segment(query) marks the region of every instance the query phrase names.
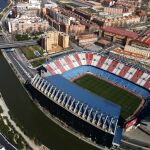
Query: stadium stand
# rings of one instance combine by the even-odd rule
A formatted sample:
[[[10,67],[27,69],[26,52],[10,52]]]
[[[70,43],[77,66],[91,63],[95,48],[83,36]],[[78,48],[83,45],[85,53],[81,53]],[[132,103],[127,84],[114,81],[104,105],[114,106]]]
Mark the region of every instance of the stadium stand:
[[[62,75],[69,80],[73,80],[71,79],[76,78],[80,76],[81,75],[88,73],[92,73],[92,74],[97,76],[98,77],[114,83],[115,84],[126,89],[131,92],[134,93],[139,96],[144,98],[148,98],[150,95],[149,91],[148,91],[137,85],[131,82],[120,77],[105,71],[91,66],[80,66],[78,67],[63,73]]]
[[[69,112],[88,123],[93,126],[113,136],[112,145],[119,145],[121,140],[122,134],[122,127],[118,126],[118,122],[120,115],[120,106],[117,105],[101,97],[99,97],[76,85],[69,81],[82,75],[88,73],[92,74],[100,78],[111,82],[116,85],[126,89],[131,92],[145,99],[150,99],[150,73],[145,70],[135,66],[132,66],[120,60],[115,59],[112,57],[108,57],[92,52],[75,52],[69,54],[58,57],[50,60],[43,64],[43,67],[47,69],[47,73],[45,73],[42,77],[37,74],[32,80],[31,83],[36,89],[43,93],[46,97],[50,98],[53,102],[57,104]]]
[[[44,79],[38,75],[36,75],[32,80],[31,84],[37,89],[54,102],[68,111],[83,120],[87,122],[93,126],[101,130],[102,131],[111,135],[115,138],[115,136],[121,136],[117,134],[122,134],[122,132],[116,134],[116,129],[119,128],[118,123],[119,118],[121,109],[118,105],[111,102],[101,97],[95,95],[74,84],[60,75],[58,75],[50,76]],[[120,143],[120,141],[115,139],[116,145]]]
[[[89,52],[79,52],[65,56],[62,59],[61,57],[61,62],[64,62],[60,64],[60,61],[58,64],[58,61],[51,61],[47,62],[44,66],[52,75],[57,74],[61,74],[73,68],[73,67],[77,67],[81,65],[90,65],[101,69],[126,79],[147,89],[150,90],[150,74],[139,68],[136,68],[132,66],[128,65],[108,57],[102,56],[98,54]]]

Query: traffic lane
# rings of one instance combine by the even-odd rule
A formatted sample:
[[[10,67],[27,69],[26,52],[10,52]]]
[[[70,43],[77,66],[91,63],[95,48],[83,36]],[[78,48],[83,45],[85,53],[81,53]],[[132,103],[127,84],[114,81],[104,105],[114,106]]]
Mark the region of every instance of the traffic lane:
[[[17,56],[12,52],[12,55],[19,63],[25,70],[28,74],[29,72],[29,74],[32,78],[36,73],[36,72],[30,69],[27,65],[28,64],[21,62],[23,61],[18,60]]]
[[[15,61],[16,63],[17,61],[17,65],[19,63],[25,71],[26,72],[31,76],[33,76],[37,73],[36,72],[32,70],[26,65],[21,61],[19,60],[14,52],[9,52],[11,56],[12,56]]]
[[[24,79],[26,80],[30,79],[24,71],[19,65],[18,62],[17,63],[13,56],[12,54],[11,56],[10,52],[8,56],[17,69]]]
[[[21,51],[20,51],[16,49],[15,50],[15,51],[9,52],[13,54],[12,55],[16,58],[18,62],[20,62],[21,65],[25,68],[26,68],[26,71],[27,69],[30,73],[35,75],[37,73],[35,69],[32,69],[28,67],[30,63],[28,61]]]

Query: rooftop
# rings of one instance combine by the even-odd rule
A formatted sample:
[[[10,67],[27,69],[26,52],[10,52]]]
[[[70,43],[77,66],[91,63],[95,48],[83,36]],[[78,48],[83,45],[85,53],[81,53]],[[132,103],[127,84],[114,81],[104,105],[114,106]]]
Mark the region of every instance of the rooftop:
[[[143,32],[145,33],[141,35],[135,40],[138,41],[147,45],[150,46],[150,29],[145,32]]]
[[[96,42],[104,45],[106,45],[110,43],[110,42],[104,39],[101,39]]]
[[[101,29],[106,32],[108,32],[122,36],[125,36],[129,38],[135,39],[138,35],[137,33],[130,31],[128,31],[124,29],[112,27],[102,27]]]
[[[86,39],[93,38],[97,38],[97,36],[93,34],[84,34],[82,35],[81,35],[77,38],[80,39]]]
[[[105,99],[90,92],[86,90],[75,84],[74,84],[60,75],[53,75],[55,76],[50,76],[45,79],[54,85],[59,89],[64,92],[69,94],[74,98],[79,101],[86,104],[90,107],[92,107],[96,109],[101,111],[102,112],[112,116],[116,118],[119,118],[120,113],[120,109],[121,109],[119,105],[112,103],[112,102]]]

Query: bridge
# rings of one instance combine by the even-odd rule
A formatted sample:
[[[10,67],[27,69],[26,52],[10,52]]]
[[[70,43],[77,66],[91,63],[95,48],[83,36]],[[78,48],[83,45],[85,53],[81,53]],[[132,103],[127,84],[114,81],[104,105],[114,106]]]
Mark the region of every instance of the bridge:
[[[0,44],[0,49],[11,48],[15,48],[19,47],[28,46],[37,45],[38,43],[38,41],[36,40],[29,40],[25,41],[13,41],[9,42],[5,43],[7,42],[1,43]]]

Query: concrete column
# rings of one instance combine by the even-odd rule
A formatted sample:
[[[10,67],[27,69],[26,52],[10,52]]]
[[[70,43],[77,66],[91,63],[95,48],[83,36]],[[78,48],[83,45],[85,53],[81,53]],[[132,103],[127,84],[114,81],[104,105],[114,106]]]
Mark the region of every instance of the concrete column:
[[[79,117],[81,114],[81,110],[83,106],[83,103],[82,103],[79,109],[78,113]]]
[[[53,91],[53,92],[50,97],[53,98],[56,90],[57,90],[56,86]]]
[[[58,99],[58,102],[59,104],[64,93],[63,91]]]
[[[88,108],[88,105],[87,105],[82,116],[82,118],[85,118],[85,115]]]
[[[92,120],[93,125],[95,123],[95,119],[98,112],[99,111],[96,111],[94,116]]]
[[[88,115],[87,120],[88,121],[90,121],[91,111],[92,113],[93,109],[92,107]]]
[[[72,96],[70,96],[67,101],[65,105],[66,108],[68,108],[68,105],[70,101],[71,97]]]
[[[76,113],[76,110],[79,104],[79,101],[78,101],[74,109],[74,113]]]
[[[63,106],[65,101],[65,100],[67,96],[67,94],[66,94],[63,99],[61,103]]]
[[[108,131],[111,132],[111,126],[113,119],[114,118],[111,118],[111,122],[110,120]]]
[[[102,115],[102,112],[98,120],[97,125],[98,126],[99,126]]]
[[[42,86],[43,82],[44,84],[44,80],[43,78],[38,88],[40,90]]]
[[[47,82],[46,80],[43,86],[42,85],[41,91],[43,92],[46,86]]]
[[[54,87],[53,84],[48,92],[48,98],[50,95],[53,87]]]
[[[105,129],[105,125],[108,118],[108,115],[107,115],[103,124],[102,128]]]
[[[31,84],[33,84],[38,75],[37,73],[31,80]]]
[[[66,104],[65,105],[66,108],[68,108],[68,105],[71,99],[71,95],[69,98],[70,99],[68,99]]]
[[[37,89],[41,81],[41,77],[40,77],[36,84],[36,87]]]
[[[60,90],[58,90],[54,98],[54,101],[58,100],[57,99],[57,97],[60,92]]]
[[[32,85],[35,85],[40,77],[38,76],[37,76]]]
[[[50,84],[48,84],[46,88],[43,92],[45,93],[43,94],[47,94],[48,90],[48,89],[50,86]]]
[[[69,110],[71,110],[74,102],[75,100],[74,98],[69,108]]]

